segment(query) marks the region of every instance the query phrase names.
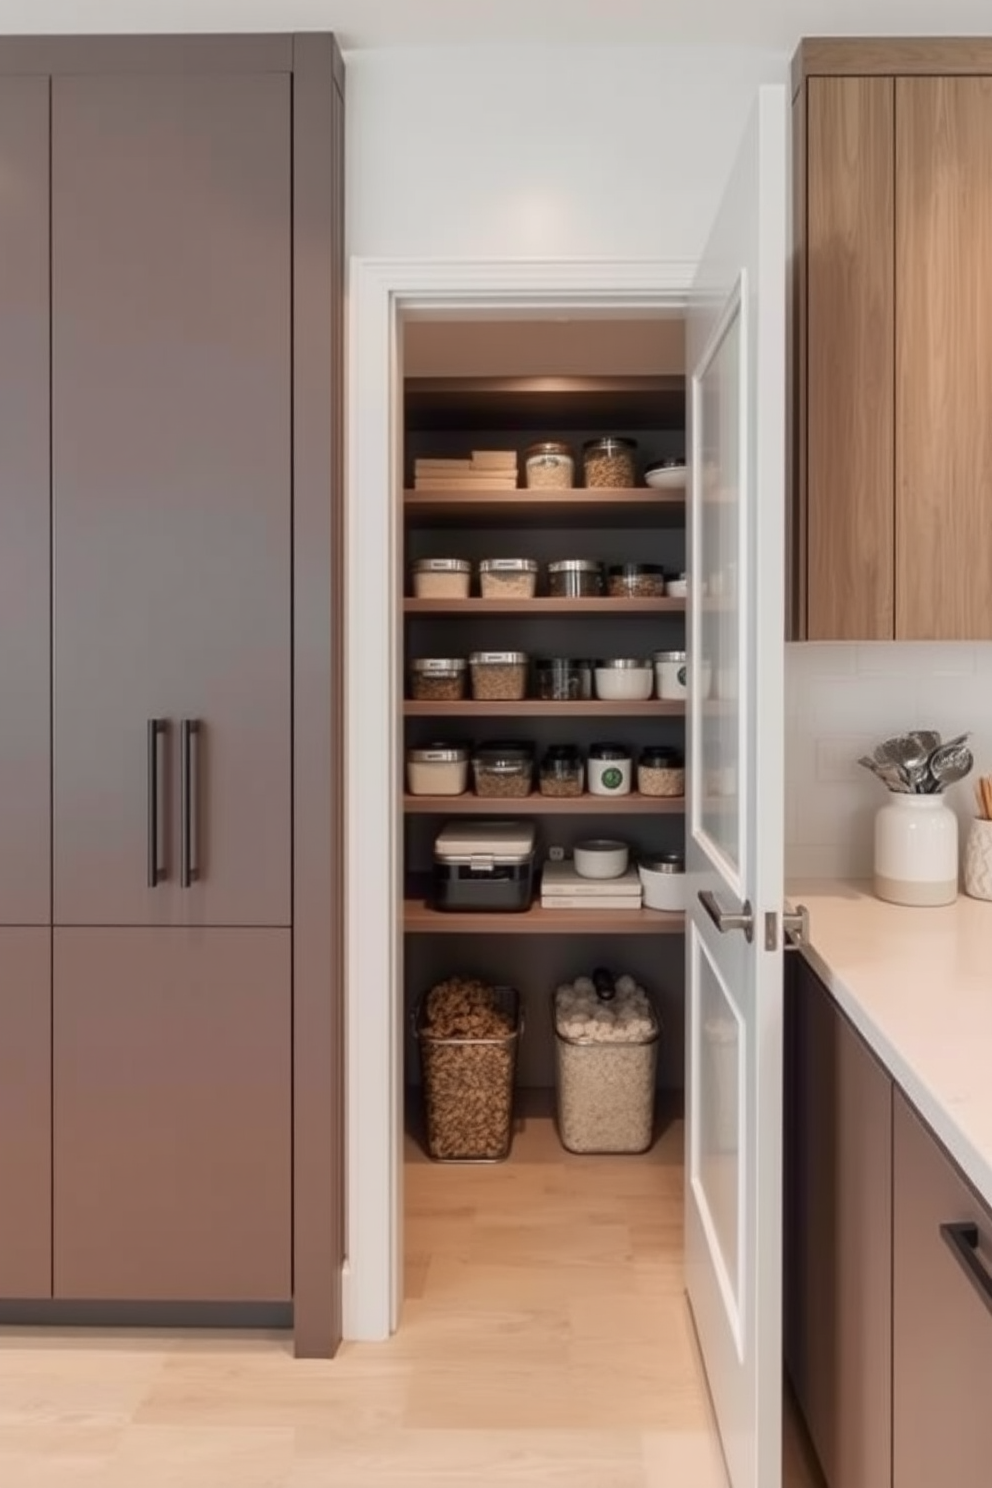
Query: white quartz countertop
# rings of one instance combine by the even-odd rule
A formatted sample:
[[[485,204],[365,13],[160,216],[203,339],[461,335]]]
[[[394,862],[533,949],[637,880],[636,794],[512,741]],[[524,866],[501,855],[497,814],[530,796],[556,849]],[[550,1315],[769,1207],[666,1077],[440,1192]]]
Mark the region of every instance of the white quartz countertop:
[[[985,1201],[992,1207],[992,903],[963,897],[947,908],[902,908],[875,900],[867,883],[790,880],[787,898],[810,908],[810,943],[805,955],[847,1016],[908,1096]]]

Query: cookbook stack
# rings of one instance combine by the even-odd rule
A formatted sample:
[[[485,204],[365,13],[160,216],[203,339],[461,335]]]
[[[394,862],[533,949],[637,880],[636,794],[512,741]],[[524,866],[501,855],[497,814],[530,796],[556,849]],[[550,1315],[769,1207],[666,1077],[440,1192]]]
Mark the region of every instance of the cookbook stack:
[[[607,879],[594,879],[580,876],[572,860],[566,859],[561,861],[546,860],[542,873],[541,882],[541,903],[543,908],[585,911],[607,909],[611,910],[640,909],[642,905],[642,888],[636,866],[631,866],[619,877]]]
[[[489,491],[514,490],[518,486],[516,451],[474,450],[469,458],[419,458],[414,461],[415,490]]]

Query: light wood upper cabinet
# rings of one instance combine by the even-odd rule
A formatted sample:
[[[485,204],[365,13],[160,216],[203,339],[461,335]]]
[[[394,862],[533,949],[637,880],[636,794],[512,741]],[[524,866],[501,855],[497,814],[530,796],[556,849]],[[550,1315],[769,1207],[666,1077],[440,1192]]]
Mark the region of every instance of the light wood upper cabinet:
[[[896,328],[896,636],[908,639],[971,639],[992,637],[992,194],[992,77],[903,77],[896,80],[896,282],[899,306]]]
[[[992,83],[992,61],[992,46],[941,42],[926,68],[923,43],[864,44],[836,40],[824,54],[814,42],[801,47],[794,69],[796,295],[794,304],[795,434],[791,637],[812,640],[992,639],[992,425],[992,278]]]

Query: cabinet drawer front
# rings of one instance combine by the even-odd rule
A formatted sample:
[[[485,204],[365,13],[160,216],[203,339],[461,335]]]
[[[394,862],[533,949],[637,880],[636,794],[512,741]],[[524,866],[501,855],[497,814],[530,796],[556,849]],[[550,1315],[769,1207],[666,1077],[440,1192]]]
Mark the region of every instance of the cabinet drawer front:
[[[0,929],[0,1294],[2,1298],[42,1299],[51,1294],[51,930],[31,927]]]
[[[992,1457],[992,1309],[965,1263],[970,1247],[950,1244],[941,1227],[966,1223],[978,1228],[978,1261],[986,1275],[992,1274],[992,1214],[982,1205],[905,1099],[898,1095],[895,1108],[894,1167],[894,1481],[898,1488],[932,1488],[935,1483],[953,1484],[955,1488],[987,1488]]]

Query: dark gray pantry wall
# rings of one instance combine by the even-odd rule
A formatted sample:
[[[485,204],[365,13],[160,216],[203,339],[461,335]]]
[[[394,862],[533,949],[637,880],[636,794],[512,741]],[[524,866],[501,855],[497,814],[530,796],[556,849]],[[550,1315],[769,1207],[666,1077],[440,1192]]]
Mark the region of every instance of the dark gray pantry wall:
[[[246,1303],[293,1317],[298,1353],[331,1354],[339,1341],[343,1224],[341,613],[343,213],[343,66],[332,36],[0,38],[0,485],[0,766],[0,1316],[56,1319],[69,1305],[120,1316],[247,1317]]]

